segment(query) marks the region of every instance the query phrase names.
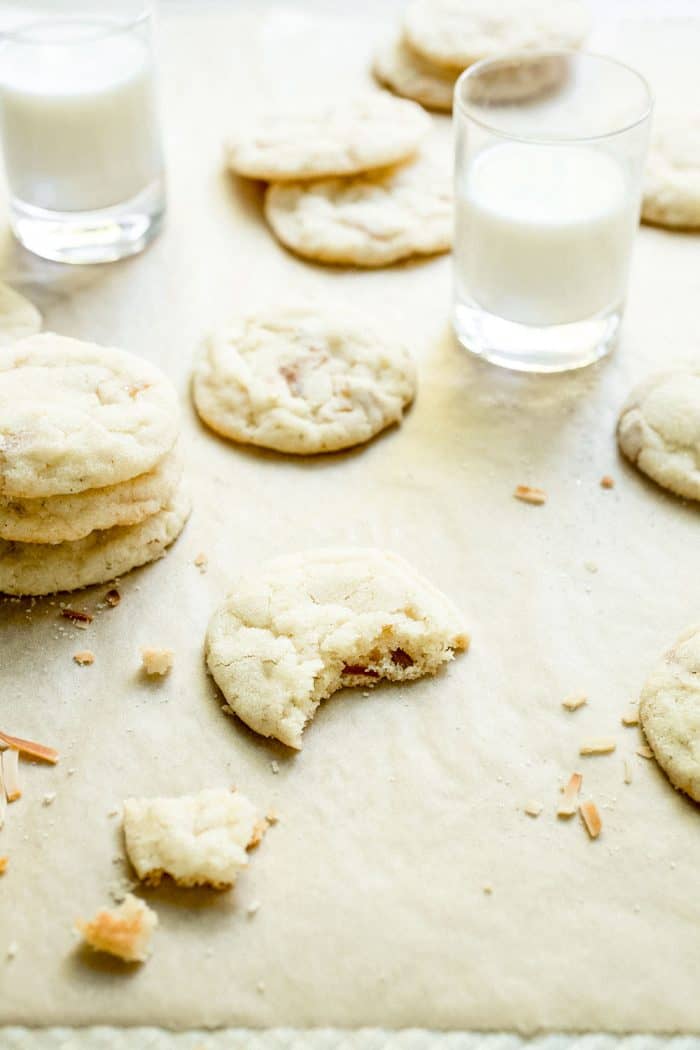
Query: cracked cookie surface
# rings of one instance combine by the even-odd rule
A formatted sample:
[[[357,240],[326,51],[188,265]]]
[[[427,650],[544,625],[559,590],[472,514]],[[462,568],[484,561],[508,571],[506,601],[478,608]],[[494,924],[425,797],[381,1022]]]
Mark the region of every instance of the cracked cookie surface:
[[[654,115],[643,189],[642,218],[647,222],[673,228],[700,228],[700,120],[696,114],[679,115],[661,112]]]
[[[434,673],[470,642],[458,607],[400,557],[382,550],[359,548],[328,548],[276,558],[239,582],[210,620],[205,645],[208,667],[234,713],[254,731],[300,750],[303,730],[321,702],[343,686],[371,687],[381,679],[404,681]]]
[[[406,160],[414,154],[430,127],[430,118],[414,103],[377,92],[353,100],[338,102],[308,113],[277,113],[258,117],[252,125],[231,138],[227,145],[228,166],[237,173],[252,178],[274,181],[350,175]]]
[[[693,625],[682,634],[647,681],[642,691],[639,709],[640,722],[657,761],[675,787],[683,791],[696,801],[700,802],[700,625]]]
[[[0,494],[4,497],[36,498],[70,494],[123,482],[151,470],[174,445],[177,436],[179,412],[175,390],[163,373],[147,361],[131,353],[44,332],[0,349]]]
[[[658,373],[648,378],[633,391],[620,414],[617,433],[621,450],[638,468],[663,487],[682,497],[700,500],[700,368]]]
[[[452,109],[454,87],[459,71],[446,69],[430,62],[412,49],[403,39],[399,38],[380,48],[376,54],[373,63],[373,71],[376,78],[398,94],[415,101],[431,109],[448,112]]]
[[[586,8],[576,0],[559,0],[555,3],[544,0],[500,0],[496,6],[492,0],[413,0],[406,10],[404,18],[404,34],[409,44],[427,59],[439,65],[461,70],[477,61],[510,52],[580,47],[590,26]]]
[[[405,406],[415,397],[415,363],[406,348],[375,335],[362,316],[343,309],[320,309],[299,303],[269,308],[241,318],[208,339],[196,365],[193,380],[193,396],[199,414],[214,430],[232,439],[288,453],[311,454],[342,449],[368,441],[381,430],[401,420]]]
[[[451,249],[453,218],[451,180],[448,169],[426,158],[420,158],[415,162],[392,169],[345,179],[324,179],[310,183],[296,182],[271,184],[265,196],[265,215],[276,236],[287,247],[301,256],[328,263],[375,267],[387,265],[414,255],[436,254]]]

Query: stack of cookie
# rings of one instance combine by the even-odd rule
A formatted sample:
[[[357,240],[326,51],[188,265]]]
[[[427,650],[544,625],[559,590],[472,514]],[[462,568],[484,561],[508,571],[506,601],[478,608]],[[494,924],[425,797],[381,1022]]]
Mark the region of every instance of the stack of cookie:
[[[459,75],[473,63],[505,53],[578,48],[584,41],[588,28],[588,16],[584,7],[576,0],[499,0],[496,5],[493,0],[412,0],[405,12],[400,34],[374,57],[373,72],[378,80],[397,94],[420,103],[428,108],[447,112],[451,110],[455,83]],[[508,101],[547,87],[559,77],[558,63],[544,58],[499,70]]]
[[[0,592],[17,595],[37,595],[78,588],[109,580],[158,557],[180,532],[190,512],[189,500],[181,485],[182,464],[177,447],[179,416],[176,392],[167,378],[155,366],[129,353],[44,332],[0,349]]]
[[[285,246],[301,256],[326,263],[373,267],[384,266],[410,256],[449,251],[452,232],[452,202],[449,163],[441,165],[418,152],[431,126],[429,116],[414,103],[378,93],[334,104],[312,112],[258,117],[249,127],[241,129],[227,144],[227,166],[238,175],[270,182],[265,199],[265,215],[274,233]]]

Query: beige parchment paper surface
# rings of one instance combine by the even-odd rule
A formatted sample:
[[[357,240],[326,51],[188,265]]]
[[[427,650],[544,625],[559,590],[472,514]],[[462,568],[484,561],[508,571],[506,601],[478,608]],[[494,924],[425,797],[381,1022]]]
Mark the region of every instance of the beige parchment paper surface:
[[[31,293],[55,331],[130,348],[163,365],[180,389],[195,512],[167,559],[122,579],[120,607],[100,612],[86,632],[59,620],[57,601],[0,602],[0,704],[2,727],[59,747],[58,767],[24,766],[25,797],[11,809],[1,836],[11,864],[0,886],[0,1022],[8,1024],[150,1024],[168,1027],[293,1025],[697,1032],[700,1028],[700,811],[671,788],[654,764],[634,755],[642,737],[619,719],[664,648],[700,614],[698,509],[666,495],[619,460],[614,439],[615,415],[630,386],[654,368],[697,361],[700,346],[698,240],[646,228],[639,234],[622,345],[611,360],[577,374],[531,379],[482,366],[457,349],[446,327],[451,279],[448,258],[371,273],[324,269],[295,260],[274,242],[261,219],[259,186],[236,183],[220,172],[220,135],[255,103],[279,104],[292,89],[314,93],[365,85],[370,38],[365,23],[281,9],[267,16],[212,14],[163,20],[162,53],[171,207],[166,232],[143,256],[116,266],[67,272],[3,245],[3,275]],[[338,695],[319,710],[299,755],[258,738],[225,715],[201,657],[208,615],[238,574],[275,555],[321,544],[374,544],[403,554],[465,609],[473,634],[473,648],[433,681]],[[404,425],[354,453],[296,460],[230,446],[199,426],[188,401],[188,377],[193,351],[204,330],[241,308],[294,291],[349,302],[411,343],[420,364],[420,394]],[[122,849],[116,809],[126,795],[176,793],[233,783],[280,817],[232,894],[162,889],[145,893],[161,918],[152,960],[138,971],[77,952],[71,922],[106,903]],[[589,843],[579,821],[556,822],[558,788],[576,768],[601,810],[605,830]],[[141,645],[167,645],[176,651],[174,671],[164,682],[145,683],[138,672]],[[608,758],[578,758],[583,738],[614,734],[618,751]],[[543,486],[550,496],[544,508],[517,503],[510,493],[519,482]],[[559,706],[566,693],[587,691],[590,705],[572,716]],[[93,611],[106,586],[71,597],[71,605]],[[92,668],[77,668],[71,653],[89,646],[97,656]],[[545,805],[537,821],[522,812],[532,797]],[[192,564],[200,550],[210,558],[206,576]],[[624,757],[633,763],[633,783],[623,784]],[[614,491],[598,485],[604,473],[617,479]]]

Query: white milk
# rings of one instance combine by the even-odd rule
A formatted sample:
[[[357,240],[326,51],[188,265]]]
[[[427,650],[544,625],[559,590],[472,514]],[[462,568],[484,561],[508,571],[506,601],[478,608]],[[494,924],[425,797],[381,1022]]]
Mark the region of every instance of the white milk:
[[[91,22],[51,22],[0,49],[0,106],[5,168],[13,195],[26,204],[45,209],[70,212],[100,209],[132,199],[160,176],[161,163],[151,57],[145,44],[135,34],[109,33],[109,23]]]
[[[638,221],[638,200],[628,189],[622,168],[614,158],[590,147],[504,143],[484,149],[472,162],[464,184],[457,187],[457,242],[454,254],[458,299],[469,300],[501,318],[536,327],[584,320],[623,301],[634,231]]]

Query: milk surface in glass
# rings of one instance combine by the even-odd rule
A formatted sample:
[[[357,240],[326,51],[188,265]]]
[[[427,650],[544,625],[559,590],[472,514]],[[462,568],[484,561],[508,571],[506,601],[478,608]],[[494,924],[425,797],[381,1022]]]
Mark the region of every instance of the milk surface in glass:
[[[0,64],[0,115],[6,173],[14,197],[28,206],[59,212],[89,211],[107,208],[137,196],[161,176],[161,162],[151,56],[147,43],[136,35],[114,33],[109,20],[92,19],[49,21],[20,33]]]
[[[472,161],[457,188],[457,231],[455,255],[455,278],[459,294],[499,317],[528,325],[546,326],[579,321],[623,303],[638,208],[636,195],[628,191],[623,167],[613,155],[582,145],[544,145],[508,142],[486,147]]]

